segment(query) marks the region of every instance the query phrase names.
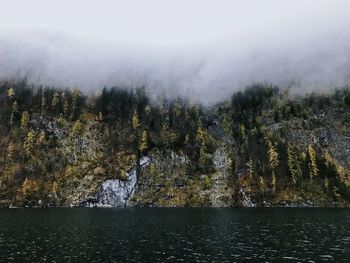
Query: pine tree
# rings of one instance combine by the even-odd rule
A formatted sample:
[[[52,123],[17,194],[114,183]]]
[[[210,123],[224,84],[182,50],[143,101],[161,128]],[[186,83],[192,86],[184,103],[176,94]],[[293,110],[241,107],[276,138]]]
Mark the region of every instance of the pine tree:
[[[44,114],[46,113],[46,98],[43,92],[41,99],[41,113]]]
[[[261,193],[264,193],[265,189],[265,185],[264,178],[261,176],[259,176],[259,188]]]
[[[72,128],[72,133],[74,136],[78,136],[82,134],[81,133],[83,132],[83,126],[81,122],[79,121],[81,120],[77,120],[74,124]]]
[[[279,164],[278,155],[277,149],[275,147],[270,140],[268,143],[268,148],[269,160],[272,173],[272,191],[275,192],[276,188],[276,170]]]
[[[252,159],[253,158],[250,158],[248,164],[247,163],[249,174],[250,179],[252,179],[254,175],[254,163]]]
[[[15,90],[11,87],[8,89],[7,96],[11,98],[15,96]]]
[[[69,106],[68,99],[65,93],[63,91],[61,98],[62,96],[63,110],[64,116],[68,117],[69,110]]]
[[[11,108],[11,112],[10,123],[12,126],[14,123],[15,116],[18,112],[18,106],[17,101],[14,101]]]
[[[8,144],[7,151],[7,157],[10,161],[13,157],[15,152],[16,146],[13,142],[11,142]]]
[[[200,144],[205,145],[209,143],[210,141],[210,136],[207,131],[207,130],[201,127],[198,127],[196,134],[196,139]]]
[[[38,142],[39,145],[44,145],[46,141],[46,135],[44,130],[42,130],[39,135]]]
[[[132,117],[132,128],[135,130],[139,128],[140,126],[139,118],[138,114],[136,110],[135,109]]]
[[[297,159],[297,155],[295,151],[293,149],[291,145],[288,145],[287,152],[287,159],[288,169],[289,171],[294,185],[296,184],[298,179],[301,178],[302,174],[302,170],[301,169],[299,160]]]
[[[341,180],[344,182],[348,180],[347,171],[337,160],[333,158],[331,154],[330,155],[328,149],[324,155],[325,161],[326,159],[326,163],[329,167],[329,165],[333,165],[335,167],[336,171],[339,175]]]
[[[325,176],[324,184],[324,188],[327,189],[329,188],[329,180],[327,176]]]
[[[57,182],[55,180],[52,185],[52,192],[56,197],[57,195],[57,194],[59,191],[59,187]]]
[[[57,111],[58,105],[60,101],[59,98],[59,94],[56,92],[55,92],[51,102],[51,106],[54,112],[57,113]]]
[[[21,127],[23,130],[27,130],[29,122],[29,115],[28,111],[24,111],[22,114],[21,121]]]
[[[210,135],[207,130],[200,126],[199,126],[196,133],[196,141],[198,142],[199,148],[199,158],[198,162],[201,169],[205,172],[207,172],[211,165],[211,161],[212,161],[211,155],[208,150],[208,146],[209,146],[211,142],[211,138]]]
[[[312,183],[314,176],[315,178],[318,174],[319,170],[317,166],[316,159],[316,153],[314,148],[311,144],[308,146],[308,150],[310,161],[309,165],[310,167],[310,180]]]
[[[141,138],[141,143],[139,148],[140,148],[141,153],[144,153],[142,154],[146,153],[147,149],[148,151],[148,136],[146,131],[143,131]]]
[[[73,119],[73,120],[79,117],[79,103],[81,98],[81,94],[80,90],[76,87],[73,89],[72,96],[72,106],[71,119]]]
[[[207,170],[207,169],[210,165],[211,158],[210,154],[207,153],[207,148],[203,143],[200,147],[199,152],[199,158],[198,162],[201,169],[205,171]]]
[[[25,153],[28,155],[26,156],[31,156],[33,152],[34,148],[35,138],[35,132],[32,130],[30,130],[27,135],[25,139],[23,147],[24,147]]]
[[[177,101],[174,105],[173,110],[174,114],[177,118],[180,117],[180,116],[182,112],[182,108],[181,106]]]
[[[248,138],[245,126],[242,124],[241,123],[240,129],[241,137],[244,144],[247,144],[248,142]]]
[[[175,146],[175,144],[177,136],[174,130],[169,128],[165,125],[163,125],[161,134],[162,140],[166,147],[171,147],[172,150],[174,150]]]

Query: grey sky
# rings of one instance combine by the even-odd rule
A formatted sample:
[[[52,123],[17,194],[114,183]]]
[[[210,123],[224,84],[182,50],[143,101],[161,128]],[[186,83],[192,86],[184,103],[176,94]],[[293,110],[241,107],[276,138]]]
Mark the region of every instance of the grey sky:
[[[283,1],[279,0],[215,1],[178,1],[157,0],[139,1],[94,1],[90,0],[60,1],[34,0],[29,1],[9,0],[0,0],[1,13],[0,18],[0,77],[14,77],[18,75],[28,74],[31,80],[47,84],[62,85],[78,85],[92,90],[103,85],[147,85],[162,92],[187,92],[209,103],[226,96],[234,90],[252,81],[299,82],[309,87],[315,88],[328,85],[340,85],[349,82],[350,56],[349,52],[350,28],[350,0],[295,0]]]

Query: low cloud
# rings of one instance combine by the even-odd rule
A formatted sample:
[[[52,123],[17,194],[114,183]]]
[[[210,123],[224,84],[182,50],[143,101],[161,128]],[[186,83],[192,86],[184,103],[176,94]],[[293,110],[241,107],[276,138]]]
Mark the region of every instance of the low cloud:
[[[235,91],[252,83],[261,82],[274,83],[283,87],[290,87],[301,93],[316,90],[325,90],[337,86],[350,85],[350,16],[346,16],[347,11],[335,9],[327,18],[335,18],[328,21],[317,19],[313,22],[307,20],[279,26],[276,21],[261,27],[256,26],[257,22],[252,26],[242,23],[241,32],[233,37],[229,34],[218,37],[212,37],[210,41],[197,41],[182,45],[152,45],[149,38],[147,44],[135,41],[101,38],[90,36],[80,36],[48,28],[39,30],[0,30],[0,79],[28,78],[31,83],[62,87],[71,87],[76,85],[85,91],[96,91],[105,86],[109,87],[116,86],[130,88],[145,86],[151,93],[169,96],[187,96],[209,105],[226,98]],[[333,15],[339,13],[340,18]]]

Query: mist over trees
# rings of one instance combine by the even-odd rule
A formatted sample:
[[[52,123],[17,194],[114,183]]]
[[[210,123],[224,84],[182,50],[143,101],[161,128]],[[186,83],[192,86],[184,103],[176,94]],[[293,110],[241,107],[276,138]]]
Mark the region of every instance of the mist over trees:
[[[214,107],[207,108],[183,98],[171,99],[159,96],[156,102],[151,102],[145,88],[130,89],[114,88],[104,88],[96,95],[86,94],[77,87],[66,89],[33,85],[23,81],[1,83],[0,110],[1,153],[0,174],[1,199],[20,204],[36,203],[39,199],[51,204],[64,204],[68,194],[67,189],[73,190],[81,181],[90,176],[102,181],[111,178],[127,179],[126,175],[137,161],[144,156],[171,156],[175,153],[186,158],[185,180],[202,182],[204,189],[210,189],[212,185],[211,178],[217,173],[214,162],[220,148],[225,150],[228,185],[235,186],[232,195],[237,195],[240,188],[249,187],[259,202],[285,193],[288,189],[297,193],[321,194],[330,199],[350,198],[350,188],[349,167],[322,143],[294,137],[290,130],[301,124],[306,132],[316,133],[323,124],[322,115],[328,112],[343,112],[342,121],[336,131],[344,135],[349,134],[348,115],[350,104],[350,93],[348,88],[337,89],[329,94],[312,93],[306,96],[296,97],[272,84],[253,84],[245,90],[234,93],[231,98],[220,103]]]

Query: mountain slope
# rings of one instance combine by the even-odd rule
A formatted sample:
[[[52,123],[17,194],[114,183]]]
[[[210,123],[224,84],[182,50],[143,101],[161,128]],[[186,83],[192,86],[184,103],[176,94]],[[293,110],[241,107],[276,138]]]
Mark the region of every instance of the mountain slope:
[[[104,195],[103,204],[109,205],[108,196],[119,196],[118,193],[103,192],[103,182],[109,181],[118,185],[129,185],[132,195],[117,203],[139,206],[274,206],[278,205],[327,206],[350,206],[350,88],[336,89],[327,93],[315,93],[303,96],[290,95],[287,90],[280,90],[272,85],[258,84],[236,93],[228,100],[208,109],[185,99],[170,100],[159,97],[157,102],[150,101],[144,88],[133,90],[115,88],[102,90],[99,95],[87,96],[78,89],[59,89],[48,87],[34,87],[21,80],[20,82],[3,82],[0,87],[0,130],[1,134],[0,149],[2,154],[0,164],[0,198],[2,206],[56,206],[83,205],[91,201],[93,206],[103,202],[98,198]],[[137,181],[134,185],[118,183],[128,180],[134,170],[137,175]],[[144,157],[150,158],[146,166],[141,163]]]

